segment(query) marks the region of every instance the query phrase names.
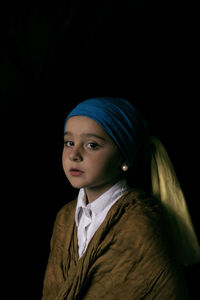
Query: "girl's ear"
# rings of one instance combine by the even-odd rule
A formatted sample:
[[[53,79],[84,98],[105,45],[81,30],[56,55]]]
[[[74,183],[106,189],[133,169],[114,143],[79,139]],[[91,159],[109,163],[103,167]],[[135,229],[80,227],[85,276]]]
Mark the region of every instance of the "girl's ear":
[[[126,162],[122,164],[122,169],[124,172],[128,171],[129,166],[128,165]]]

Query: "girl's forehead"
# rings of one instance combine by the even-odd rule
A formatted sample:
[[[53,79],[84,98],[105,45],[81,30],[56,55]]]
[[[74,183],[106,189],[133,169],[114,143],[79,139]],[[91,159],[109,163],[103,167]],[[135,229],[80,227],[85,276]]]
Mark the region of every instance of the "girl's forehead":
[[[108,136],[108,135],[104,129],[94,120],[88,117],[84,116],[71,116],[67,121],[65,127],[65,132],[69,132],[73,134],[80,134],[96,133],[100,134],[104,136]]]

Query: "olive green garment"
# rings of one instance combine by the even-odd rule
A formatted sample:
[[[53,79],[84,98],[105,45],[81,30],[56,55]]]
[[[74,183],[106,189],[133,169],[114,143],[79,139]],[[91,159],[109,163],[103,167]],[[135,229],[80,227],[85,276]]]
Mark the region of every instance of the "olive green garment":
[[[112,207],[109,211],[105,219],[94,235],[90,242],[86,251],[80,259],[78,258],[77,229],[74,219],[77,199],[68,203],[58,212],[55,223],[51,243],[51,249],[44,280],[43,293],[42,300],[75,300],[79,299],[86,300],[102,299],[107,300],[140,300],[138,299],[181,300],[188,299],[185,281],[174,258],[173,253],[170,249],[170,241],[167,236],[167,229],[165,232],[165,222],[163,222],[163,217],[153,199],[146,197],[144,191],[137,189],[132,189],[124,194]]]

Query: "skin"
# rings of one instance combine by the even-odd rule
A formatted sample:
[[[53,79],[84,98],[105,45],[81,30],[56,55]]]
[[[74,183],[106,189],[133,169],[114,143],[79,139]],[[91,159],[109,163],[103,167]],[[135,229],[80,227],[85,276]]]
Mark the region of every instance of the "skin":
[[[116,145],[110,137],[100,125],[96,121],[84,116],[74,116],[69,118],[66,124],[64,138],[64,145],[62,159],[63,168],[67,178],[73,187],[79,189],[84,187],[88,203],[93,201],[110,188],[118,181],[120,180],[123,175],[122,168],[124,161]],[[82,173],[80,174],[74,170],[82,171]]]

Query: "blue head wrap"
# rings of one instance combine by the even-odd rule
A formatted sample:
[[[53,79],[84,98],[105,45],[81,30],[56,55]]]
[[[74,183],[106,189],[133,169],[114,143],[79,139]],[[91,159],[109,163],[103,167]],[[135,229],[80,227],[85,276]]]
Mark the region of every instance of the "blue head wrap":
[[[126,161],[132,166],[138,155],[144,148],[146,144],[147,132],[144,120],[132,104],[128,101],[122,98],[104,97],[99,97],[86,100],[77,105],[69,114],[66,119],[65,124],[68,119],[73,116],[86,116],[94,120],[106,131],[116,144]]]

